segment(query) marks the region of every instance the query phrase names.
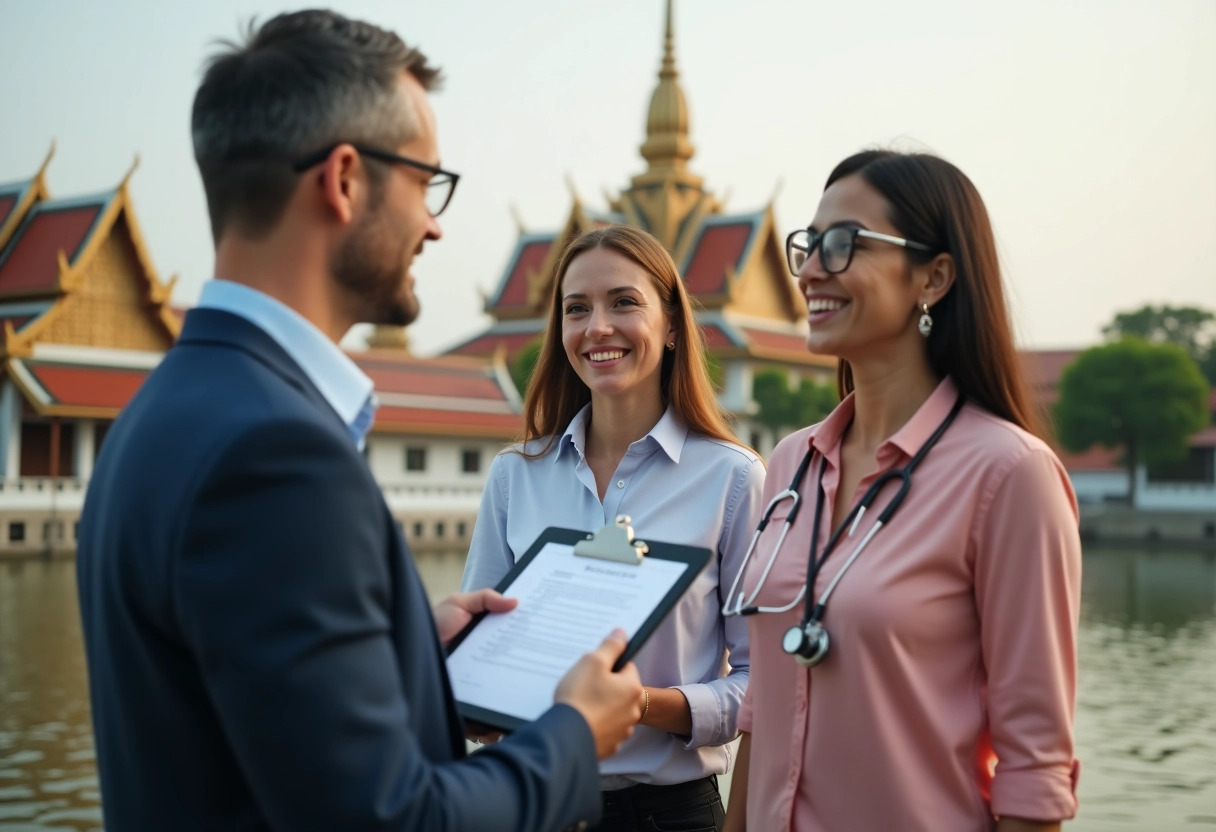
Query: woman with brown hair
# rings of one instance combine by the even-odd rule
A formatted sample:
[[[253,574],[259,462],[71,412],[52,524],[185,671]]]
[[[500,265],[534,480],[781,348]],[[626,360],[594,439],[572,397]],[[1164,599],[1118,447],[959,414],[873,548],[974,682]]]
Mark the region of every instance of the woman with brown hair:
[[[735,441],[718,403],[704,361],[705,344],[672,257],[654,237],[638,229],[616,226],[587,232],[569,244],[558,264],[545,340],[525,396],[525,441],[499,455],[491,466],[462,582],[465,591],[497,584],[545,527],[557,525],[595,531],[621,514],[629,515],[640,536],[710,549],[716,555],[634,660],[645,687],[641,723],[616,755],[600,763],[605,800],[601,830],[719,829],[724,817],[715,777],[731,767],[729,742],[737,736],[737,713],[749,678],[746,622],[723,617],[718,577],[738,571],[757,520],[765,468],[754,452]]]
[[[807,303],[810,351],[838,357],[841,403],[824,421],[788,436],[773,452],[765,496],[776,504],[723,611],[750,620],[752,676],[740,717],[743,739],[731,794],[728,830],[969,832],[1055,829],[1076,810],[1073,740],[1080,557],[1076,502],[1065,471],[1043,439],[1011,336],[993,233],[981,198],[971,181],[954,166],[934,156],[869,150],[846,159],[830,174],[812,225],[789,235],[786,256]]]

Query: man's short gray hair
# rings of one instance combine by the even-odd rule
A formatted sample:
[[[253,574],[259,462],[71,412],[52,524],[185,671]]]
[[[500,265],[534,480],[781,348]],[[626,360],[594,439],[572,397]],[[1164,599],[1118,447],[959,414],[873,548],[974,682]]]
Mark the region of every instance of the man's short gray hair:
[[[438,87],[440,70],[429,65],[421,52],[405,45],[395,33],[329,11],[311,10],[279,15],[258,28],[251,21],[241,43],[220,42],[222,49],[208,59],[192,110],[192,142],[207,198],[213,235],[217,241],[231,225],[252,238],[266,233],[277,223],[298,180],[291,163],[311,153],[341,142],[362,143],[391,150],[410,140],[417,128],[415,115],[398,91],[401,74],[409,72],[428,90]]]

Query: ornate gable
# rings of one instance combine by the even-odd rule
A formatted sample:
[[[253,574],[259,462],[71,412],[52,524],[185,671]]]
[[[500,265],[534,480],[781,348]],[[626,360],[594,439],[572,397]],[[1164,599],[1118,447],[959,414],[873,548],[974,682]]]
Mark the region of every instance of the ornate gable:
[[[0,256],[0,302],[0,316],[5,322],[5,349],[9,354],[30,355],[37,343],[126,350],[162,351],[170,347],[180,328],[180,320],[168,304],[174,281],[162,283],[154,271],[131,207],[128,184],[132,170],[115,191],[93,197],[41,202],[34,206]],[[33,310],[29,300],[41,298],[47,307]]]

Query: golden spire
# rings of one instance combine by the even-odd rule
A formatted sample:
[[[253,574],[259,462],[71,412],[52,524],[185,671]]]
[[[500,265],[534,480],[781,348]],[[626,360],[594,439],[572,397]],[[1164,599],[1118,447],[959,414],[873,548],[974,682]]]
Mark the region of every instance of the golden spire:
[[[678,77],[674,56],[673,15],[673,0],[667,0],[664,53],[659,74],[659,82],[651,98],[647,120],[647,137],[641,148],[641,154],[648,162],[650,171],[669,169],[682,170],[694,153],[694,149],[688,137],[689,129],[688,109],[684,93],[677,81]]]

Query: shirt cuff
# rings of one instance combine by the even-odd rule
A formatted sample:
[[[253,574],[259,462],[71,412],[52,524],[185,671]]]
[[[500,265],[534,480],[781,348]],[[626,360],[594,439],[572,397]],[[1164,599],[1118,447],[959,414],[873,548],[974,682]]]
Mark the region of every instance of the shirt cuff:
[[[998,817],[1008,816],[1030,820],[1049,822],[1066,820],[1075,817],[1078,805],[1076,790],[1080,769],[1080,762],[1074,759],[1070,768],[1057,767],[1003,772],[998,771],[991,785],[991,811]]]
[[[689,704],[692,730],[684,744],[686,751],[702,747],[721,745],[734,737],[723,737],[725,730],[725,722],[723,708],[713,688],[706,684],[692,684],[672,687],[684,695]]]

